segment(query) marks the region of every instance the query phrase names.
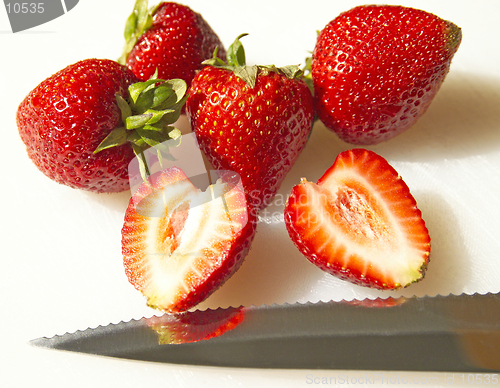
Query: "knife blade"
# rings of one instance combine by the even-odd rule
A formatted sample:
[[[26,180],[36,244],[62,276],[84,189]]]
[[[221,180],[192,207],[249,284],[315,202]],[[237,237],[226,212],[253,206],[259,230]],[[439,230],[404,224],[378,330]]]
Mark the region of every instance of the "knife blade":
[[[429,371],[444,371],[483,372],[500,371],[500,294],[476,294],[471,295],[399,298],[393,298],[358,301],[322,302],[315,303],[253,306],[189,312],[178,316],[166,315],[101,326],[49,338],[40,338],[29,342],[34,346],[128,359],[179,364],[235,367],[270,368]]]

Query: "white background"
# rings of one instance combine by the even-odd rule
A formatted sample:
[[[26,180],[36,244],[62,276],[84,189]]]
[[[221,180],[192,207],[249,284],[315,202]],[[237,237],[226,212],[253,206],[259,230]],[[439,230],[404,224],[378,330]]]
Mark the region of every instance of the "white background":
[[[2,52],[0,84],[0,103],[2,143],[1,166],[2,241],[0,295],[0,387],[110,387],[188,387],[202,386],[225,387],[296,387],[319,386],[325,377],[330,386],[340,386],[341,376],[357,379],[373,376],[371,372],[335,371],[284,371],[177,366],[119,360],[33,348],[26,343],[31,339],[154,314],[125,278],[120,251],[120,230],[130,194],[100,195],[77,191],[52,182],[37,170],[28,158],[16,129],[15,112],[25,95],[45,78],[72,63],[90,57],[117,59],[120,55],[123,43],[122,33],[125,20],[133,8],[134,0],[118,1],[82,0],[73,10],[56,20],[24,32],[11,34],[6,11],[0,9],[0,39]],[[210,307],[397,296],[500,292],[500,208],[498,202],[500,191],[500,55],[498,50],[500,1],[434,1],[410,0],[389,3],[406,5],[432,12],[463,27],[463,40],[446,81],[426,115],[409,131],[390,141],[370,148],[388,159],[403,177],[417,200],[432,237],[432,254],[427,276],[423,281],[398,293],[383,293],[348,284],[323,273],[301,256],[287,237],[283,223],[267,217],[268,223],[262,222],[250,254],[240,271],[200,307]],[[302,3],[256,0],[244,3],[220,0],[195,0],[183,2],[203,15],[227,47],[242,32],[251,33],[244,41],[249,63],[285,65],[302,63],[315,44],[316,32],[339,13],[363,2],[312,0]],[[284,183],[280,194],[283,199],[302,175],[315,182],[332,163],[338,153],[351,147],[318,123],[306,149]],[[399,380],[431,386],[451,386],[451,375],[442,373],[379,372],[386,380],[373,381],[369,386],[387,386]],[[453,386],[472,386],[456,375]],[[278,202],[268,210],[280,214],[283,204]]]

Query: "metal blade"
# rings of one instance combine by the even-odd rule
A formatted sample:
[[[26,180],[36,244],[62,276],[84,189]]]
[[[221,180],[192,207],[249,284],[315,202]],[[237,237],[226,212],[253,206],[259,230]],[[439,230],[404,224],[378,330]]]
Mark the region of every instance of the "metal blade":
[[[130,359],[181,364],[239,367],[278,368],[389,370],[424,371],[500,371],[500,294],[472,295],[378,299],[374,300],[263,306],[198,311],[180,316],[162,316],[116,324],[50,338],[42,338],[30,342],[36,346]]]

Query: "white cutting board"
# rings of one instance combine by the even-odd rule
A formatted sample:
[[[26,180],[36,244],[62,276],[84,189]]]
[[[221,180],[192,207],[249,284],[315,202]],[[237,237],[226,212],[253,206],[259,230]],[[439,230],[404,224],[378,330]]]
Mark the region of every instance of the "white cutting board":
[[[121,53],[123,24],[133,6],[133,0],[115,1],[82,0],[73,10],[63,17],[23,33],[11,34],[5,11],[0,10],[0,39],[2,50],[0,85],[0,111],[2,119],[3,151],[1,157],[2,179],[2,279],[0,283],[1,338],[0,343],[0,386],[126,386],[198,386],[237,387],[317,386],[318,378],[327,378],[330,386],[343,386],[341,376],[362,379],[364,372],[322,371],[264,371],[163,365],[115,360],[34,349],[25,344],[30,339],[155,314],[127,281],[123,270],[120,251],[120,230],[130,194],[99,195],[74,190],[54,183],[40,173],[28,159],[15,125],[15,112],[23,97],[42,80],[71,63],[91,57],[116,59]],[[430,109],[411,130],[378,146],[366,147],[385,157],[398,171],[410,188],[421,209],[432,239],[431,260],[425,280],[399,292],[380,292],[349,284],[324,273],[304,259],[288,238],[281,216],[285,197],[302,176],[315,182],[331,164],[338,153],[353,147],[341,141],[320,123],[316,123],[309,143],[285,181],[274,204],[263,214],[252,249],[241,269],[200,307],[209,308],[243,305],[397,296],[500,292],[500,81],[497,16],[500,12],[500,1],[416,1],[392,2],[427,10],[454,22],[464,30],[462,44],[452,63],[451,71]],[[245,4],[220,0],[183,2],[201,13],[218,34],[226,47],[243,31],[251,34],[244,41],[249,63],[282,65],[302,63],[314,46],[316,32],[342,11],[364,3],[353,1],[310,1],[305,4],[258,0]],[[384,373],[382,377],[427,380],[427,386],[444,386],[451,376],[437,373]],[[456,375],[453,386],[470,386],[466,380]],[[374,380],[373,386],[386,386],[383,380]],[[187,120],[181,119],[179,126],[186,128]]]

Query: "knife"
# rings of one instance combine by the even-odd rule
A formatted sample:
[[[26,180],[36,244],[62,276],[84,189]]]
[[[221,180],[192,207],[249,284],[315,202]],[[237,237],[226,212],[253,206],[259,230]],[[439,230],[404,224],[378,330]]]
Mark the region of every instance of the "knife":
[[[164,315],[92,328],[49,338],[40,338],[30,342],[33,346],[128,359],[179,364],[235,367],[268,368],[433,371],[491,372],[500,370],[500,294],[476,294],[471,295],[395,298],[369,300],[254,306],[189,312],[179,315]]]

